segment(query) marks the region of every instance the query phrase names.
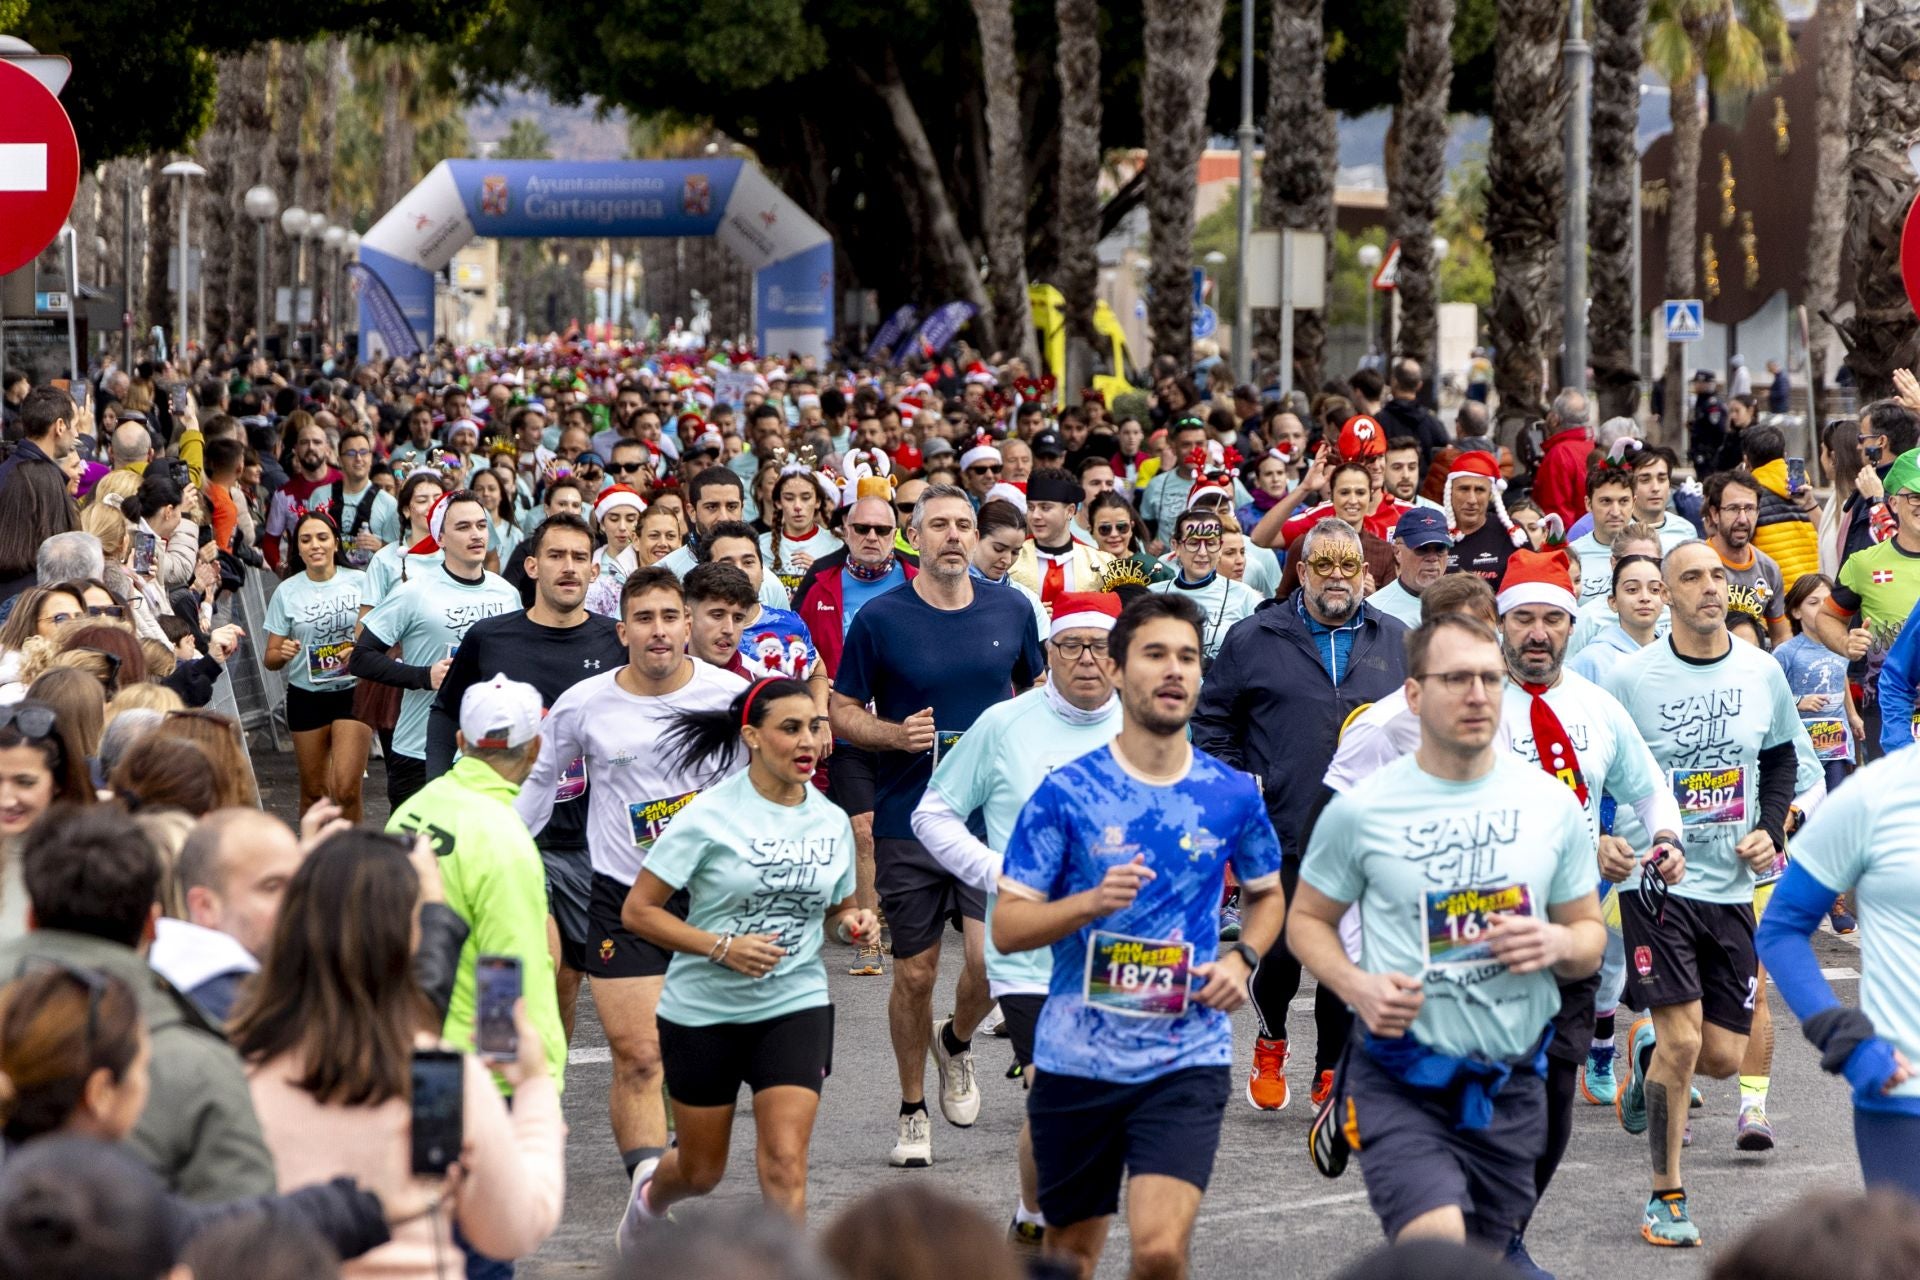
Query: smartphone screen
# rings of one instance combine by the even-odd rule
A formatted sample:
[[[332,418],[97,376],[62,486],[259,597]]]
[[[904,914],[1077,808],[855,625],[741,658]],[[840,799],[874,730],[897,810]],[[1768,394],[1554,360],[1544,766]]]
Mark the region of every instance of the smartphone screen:
[[[522,995],[522,964],[517,956],[483,954],[477,957],[475,968],[476,990],[475,1045],[481,1056],[498,1061],[510,1061],[518,1056],[519,1046],[513,1011],[515,1003]]]
[[[1786,457],[1787,483],[1788,491],[1796,494],[1805,490],[1808,486],[1806,462],[1804,458]]]
[[[411,1171],[418,1176],[442,1176],[459,1155],[463,1136],[464,1104],[464,1067],[461,1053],[441,1050],[416,1050],[412,1056],[410,1073]]]

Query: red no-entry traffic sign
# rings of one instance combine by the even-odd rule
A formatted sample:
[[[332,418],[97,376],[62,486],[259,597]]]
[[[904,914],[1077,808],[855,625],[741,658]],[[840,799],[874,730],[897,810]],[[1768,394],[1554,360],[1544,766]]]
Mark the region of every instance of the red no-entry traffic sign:
[[[79,176],[79,153],[76,136],[66,112],[52,92],[25,70],[0,60],[0,274],[8,273],[33,260],[57,235],[73,204]]]

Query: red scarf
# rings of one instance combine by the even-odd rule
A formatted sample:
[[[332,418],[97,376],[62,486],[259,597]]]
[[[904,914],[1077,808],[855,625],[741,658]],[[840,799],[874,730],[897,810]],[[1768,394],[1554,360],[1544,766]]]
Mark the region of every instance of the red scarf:
[[[1530,697],[1530,717],[1537,757],[1542,768],[1549,774],[1566,784],[1576,795],[1583,807],[1588,803],[1589,793],[1574,747],[1559,718],[1544,697],[1552,686],[1523,683],[1519,685]]]

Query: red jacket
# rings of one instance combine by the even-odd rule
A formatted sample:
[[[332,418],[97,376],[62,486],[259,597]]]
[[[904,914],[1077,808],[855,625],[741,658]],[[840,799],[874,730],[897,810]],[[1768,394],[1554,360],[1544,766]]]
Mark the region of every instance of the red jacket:
[[[845,644],[844,601],[842,581],[847,553],[843,548],[815,561],[794,593],[792,608],[806,623],[817,653],[831,680],[836,674]],[[898,556],[908,581],[918,575],[917,563],[905,556]]]
[[[1588,428],[1582,426],[1562,430],[1547,440],[1545,454],[1534,477],[1531,495],[1534,502],[1547,514],[1558,514],[1568,527],[1586,512],[1586,496],[1587,460],[1594,447]]]

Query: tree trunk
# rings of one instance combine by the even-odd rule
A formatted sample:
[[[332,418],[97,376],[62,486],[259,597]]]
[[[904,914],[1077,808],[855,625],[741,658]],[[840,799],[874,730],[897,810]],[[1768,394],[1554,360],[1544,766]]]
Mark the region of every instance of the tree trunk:
[[[1682,83],[1671,86],[1670,99],[1672,145],[1669,169],[1669,196],[1665,280],[1667,298],[1694,298],[1697,289],[1698,235],[1698,179],[1705,116],[1696,91],[1695,75],[1689,74]],[[1666,440],[1680,441],[1687,410],[1686,344],[1668,343],[1662,429]]]
[[[1328,272],[1333,264],[1334,177],[1337,160],[1336,125],[1325,101],[1324,68],[1323,0],[1273,0],[1267,62],[1268,88],[1264,128],[1267,145],[1261,168],[1260,223],[1267,227],[1320,231],[1328,237]],[[1295,385],[1311,394],[1320,384],[1324,357],[1325,323],[1322,311],[1296,311],[1292,360]],[[1267,313],[1275,317],[1272,340],[1277,342],[1277,313]]]
[[[1183,369],[1191,364],[1193,303],[1191,280],[1197,168],[1205,142],[1205,112],[1209,82],[1218,51],[1224,0],[1146,0],[1144,7],[1145,65],[1142,88],[1150,258],[1148,310],[1149,332],[1155,356],[1173,356]]]
[[[1066,396],[1070,404],[1091,378],[1091,353],[1096,338],[1093,323],[1098,287],[1099,191],[1101,104],[1100,92],[1099,5],[1097,0],[1056,0],[1056,19],[1058,30],[1057,67],[1061,98],[1057,202],[1058,268],[1054,280],[1063,297],[1067,350]]]
[[[1917,186],[1905,149],[1920,133],[1920,12],[1907,0],[1863,0],[1856,39],[1853,99],[1849,125],[1850,173],[1846,253],[1854,268],[1854,316],[1844,327],[1852,343],[1849,359],[1862,403],[1892,394],[1892,370],[1915,364],[1916,319],[1901,282],[1899,250],[1902,226]]]
[[[380,205],[382,213],[394,206],[411,188],[415,145],[415,127],[408,108],[412,85],[412,64],[403,49],[389,49],[387,53],[382,86],[382,155]]]
[[[325,38],[317,48],[319,66],[317,115],[315,133],[317,144],[308,155],[309,187],[314,208],[326,214],[330,221],[337,221],[334,194],[335,140],[338,136],[339,84],[344,73],[342,37]]]
[[[990,176],[981,198],[994,307],[994,324],[1000,348],[1007,356],[1020,355],[1032,369],[1039,366],[1030,306],[1025,257],[1029,186],[1022,178],[1024,143],[1022,124],[1020,71],[1011,0],[971,0],[979,31],[986,102],[985,117]]]
[[[146,315],[143,329],[162,324],[169,336],[169,353],[179,346],[179,335],[175,333],[175,297],[168,280],[168,257],[174,243],[175,225],[174,188],[178,180],[163,176],[160,171],[166,162],[165,157],[155,156],[147,161],[146,183],[148,198],[146,283],[143,291]]]
[[[1643,57],[1645,10],[1643,0],[1593,0],[1594,21],[1589,226],[1589,344],[1600,420],[1636,414],[1640,393],[1634,335],[1633,190],[1639,180],[1636,130],[1639,104],[1638,79]]]
[[[1431,248],[1433,222],[1443,193],[1448,126],[1447,111],[1452,69],[1451,35],[1455,9],[1454,0],[1409,0],[1406,16],[1406,38],[1400,73],[1400,147],[1394,199],[1398,214],[1391,233],[1401,241],[1401,258],[1397,281],[1401,310],[1400,354],[1419,361],[1431,384],[1436,385],[1438,270]]]
[[[270,157],[270,55],[268,45],[257,45],[239,59],[239,105],[232,172],[233,194],[243,215],[236,219],[227,242],[232,260],[231,291],[235,333],[252,332],[259,338],[271,329],[271,310],[266,316],[258,315],[258,226],[244,214],[245,191],[257,182],[272,185],[272,161]],[[276,221],[268,225],[269,263],[273,244],[281,235]],[[269,265],[269,309],[273,276]]]
[[[212,346],[238,334],[237,312],[232,294],[233,255],[230,251],[236,223],[246,221],[239,203],[247,186],[235,179],[243,78],[240,55],[228,55],[218,59],[214,119],[198,145],[199,157],[208,174],[194,194],[199,212],[196,240],[203,252],[204,292],[207,313],[200,318],[201,338]]]
[[[1826,336],[1830,327],[1820,316],[1837,306],[1841,247],[1846,228],[1848,180],[1848,142],[1856,10],[1855,0],[1821,0],[1816,19],[1816,162],[1803,297],[1809,320],[1808,385],[1809,420],[1818,428],[1824,420],[1822,401],[1826,385]]]
[[[908,167],[921,194],[927,222],[919,231],[957,298],[976,307],[984,327],[992,324],[988,300],[979,273],[955,215],[938,160],[904,81],[891,48],[886,48],[877,79],[855,63],[854,73],[874,92],[888,112]],[[981,345],[992,346],[991,334]]]
[[[1552,305],[1557,292],[1553,278],[1564,203],[1562,126],[1565,112],[1565,87],[1561,76],[1560,47],[1567,16],[1567,0],[1498,0],[1492,127],[1488,164],[1489,205],[1486,229],[1495,277],[1489,324],[1496,352],[1495,371],[1500,438],[1507,442],[1525,422],[1544,416],[1544,369],[1549,353],[1541,338],[1553,328]]]

